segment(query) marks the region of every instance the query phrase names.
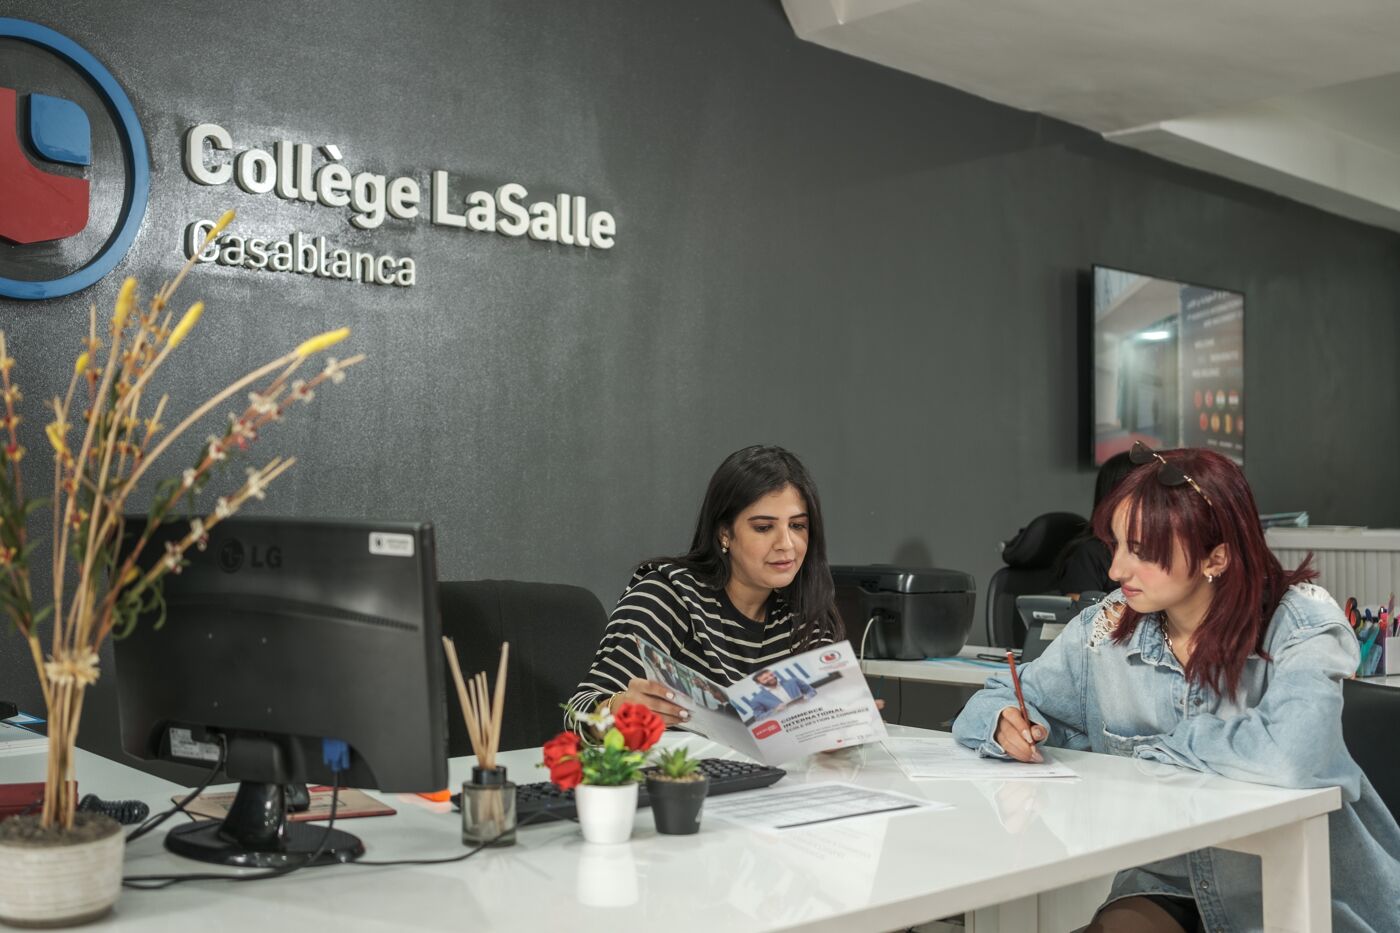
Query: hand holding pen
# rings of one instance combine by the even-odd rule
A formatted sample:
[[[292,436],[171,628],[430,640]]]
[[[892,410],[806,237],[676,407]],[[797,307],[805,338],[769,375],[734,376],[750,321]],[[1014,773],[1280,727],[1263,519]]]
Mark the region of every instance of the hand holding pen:
[[[1001,711],[994,738],[996,742],[1014,759],[1025,762],[1041,762],[1044,758],[1035,746],[1046,739],[1048,734],[1044,727],[1032,722],[1027,711],[1013,654],[1008,651],[1007,658],[1018,703],[1017,707],[1007,707]]]

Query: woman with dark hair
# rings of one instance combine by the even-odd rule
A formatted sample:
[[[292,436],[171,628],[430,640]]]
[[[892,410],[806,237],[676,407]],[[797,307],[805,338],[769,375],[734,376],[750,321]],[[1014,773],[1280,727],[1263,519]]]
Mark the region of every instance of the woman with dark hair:
[[[1400,931],[1400,829],[1346,749],[1341,730],[1342,681],[1354,673],[1360,656],[1356,639],[1335,601],[1311,581],[1310,564],[1286,571],[1266,545],[1252,494],[1238,466],[1206,449],[1153,452],[1139,444],[1132,451],[1137,468],[1095,509],[1094,530],[1114,552],[1110,575],[1121,587],[1072,622],[1039,659],[1026,665],[1021,679],[1029,720],[1022,718],[1008,677],[996,674],[969,702],[952,727],[959,741],[992,757],[1039,761],[1038,743],[1151,760],[1247,781],[1290,787],[1339,787],[1343,807],[1328,816],[1334,931]],[[1211,848],[1120,873],[1089,931],[1262,930],[1259,863],[1250,856]]]
[[[1052,568],[1055,579],[1055,589],[1062,594],[1079,594],[1092,591],[1107,592],[1115,588],[1109,574],[1112,557],[1110,549],[1094,533],[1092,521],[1082,531],[1067,543],[1056,558]],[[1100,467],[1096,479],[1093,504],[1096,509],[1135,467],[1127,451],[1109,457]]]
[[[639,565],[613,612],[588,674],[567,704],[571,721],[605,703],[610,711],[621,703],[640,703],[659,713],[668,724],[677,724],[686,718],[666,685],[645,680],[638,639],[649,641],[682,663],[726,686],[789,654],[839,640],[845,636],[835,604],[817,489],[796,456],[779,447],[752,445],[725,458],[709,482],[689,552],[682,556],[649,560]]]

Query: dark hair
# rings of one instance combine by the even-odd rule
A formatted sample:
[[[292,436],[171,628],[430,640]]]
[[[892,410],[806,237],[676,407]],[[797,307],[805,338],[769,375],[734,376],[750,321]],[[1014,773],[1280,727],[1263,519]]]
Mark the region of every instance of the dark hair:
[[[1070,559],[1087,546],[1097,551],[1099,546],[1090,544],[1096,537],[1092,519],[1072,538],[1064,545],[1056,556],[1051,566],[1052,577],[1058,585],[1077,585],[1083,582],[1079,577],[1084,574],[1074,573],[1075,579],[1067,579]],[[1095,510],[1135,467],[1125,450],[1110,457],[1100,467],[1096,477],[1093,503]],[[1096,589],[1103,583],[1099,581],[1088,589]]]
[[[1179,540],[1194,575],[1216,547],[1224,543],[1229,557],[1228,568],[1214,581],[1210,606],[1194,640],[1194,646],[1185,670],[1188,681],[1211,688],[1224,697],[1236,692],[1248,656],[1253,652],[1263,653],[1263,641],[1267,626],[1289,586],[1315,578],[1310,555],[1296,570],[1285,570],[1266,543],[1253,496],[1240,467],[1222,455],[1201,448],[1158,451],[1162,458],[1192,478],[1202,491],[1184,483],[1170,487],[1159,480],[1156,460],[1134,471],[1096,508],[1092,525],[1097,536],[1113,548],[1112,518],[1121,504],[1128,503],[1128,534],[1140,547],[1137,557],[1171,570],[1175,543]],[[1111,637],[1120,644],[1130,637],[1142,616],[1127,607]]]
[[[1124,451],[1114,455],[1106,460],[1100,467],[1096,478],[1094,494],[1094,507],[1097,508],[1112,491],[1119,485],[1136,466],[1132,461],[1128,452]]]
[[[718,589],[724,588],[730,579],[729,557],[721,551],[720,530],[730,528],[741,512],[762,497],[791,485],[803,498],[807,511],[808,537],[806,555],[793,581],[782,592],[794,616],[792,642],[795,650],[810,647],[823,637],[840,640],[845,630],[835,606],[834,587],[828,561],[820,501],[814,483],[797,457],[781,447],[754,445],[729,454],[711,477],[701,506],[689,552],[683,556],[657,559],[654,563],[676,563],[691,571],[702,581]]]

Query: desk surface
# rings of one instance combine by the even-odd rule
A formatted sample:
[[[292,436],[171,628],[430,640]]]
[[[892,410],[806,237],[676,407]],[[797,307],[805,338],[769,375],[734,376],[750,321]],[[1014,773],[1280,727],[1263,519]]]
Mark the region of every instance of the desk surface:
[[[200,881],[157,892],[125,891],[115,913],[93,929],[157,931],[275,929],[401,930],[615,930],[726,931],[892,929],[1084,881],[1126,867],[1283,826],[1338,808],[1338,790],[1288,790],[1241,783],[1129,759],[1059,751],[1081,779],[1031,782],[909,781],[879,744],[792,762],[787,781],[839,780],[892,789],[951,804],[951,809],[858,819],[768,836],[708,818],[696,837],[659,837],[646,810],[639,811],[633,841],[619,846],[587,846],[572,822],[525,827],[513,848],[485,851],[462,864],[404,867],[334,866],[244,885]],[[410,796],[382,795],[399,810],[398,816],[344,821],[343,827],[364,839],[370,860],[460,855],[460,818],[447,807]],[[81,752],[77,772],[84,789],[108,797],[137,796],[163,808],[175,785]],[[127,873],[149,874],[208,870],[165,853],[159,831],[128,849]],[[0,758],[0,781],[41,778],[43,754]],[[505,754],[514,780],[541,780],[537,749]],[[689,742],[703,756],[733,756],[728,750],[694,737],[667,736],[667,742]],[[454,782],[467,775],[471,759],[452,761]],[[932,734],[893,726],[892,734]]]
[[[862,663],[866,676],[881,676],[938,683],[981,687],[990,675],[1008,668],[1004,662],[977,659],[978,654],[1004,654],[1005,649],[969,645],[964,647],[956,658],[946,658],[902,661],[894,660],[867,660]]]

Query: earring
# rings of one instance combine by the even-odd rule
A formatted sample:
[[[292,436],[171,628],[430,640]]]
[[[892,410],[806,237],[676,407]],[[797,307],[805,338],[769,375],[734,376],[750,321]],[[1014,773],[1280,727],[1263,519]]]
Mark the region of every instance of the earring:
[[[1216,578],[1215,575],[1207,574],[1206,578],[1209,583],[1213,584]]]
[[[729,550],[727,544],[722,544],[722,554],[727,555]]]

